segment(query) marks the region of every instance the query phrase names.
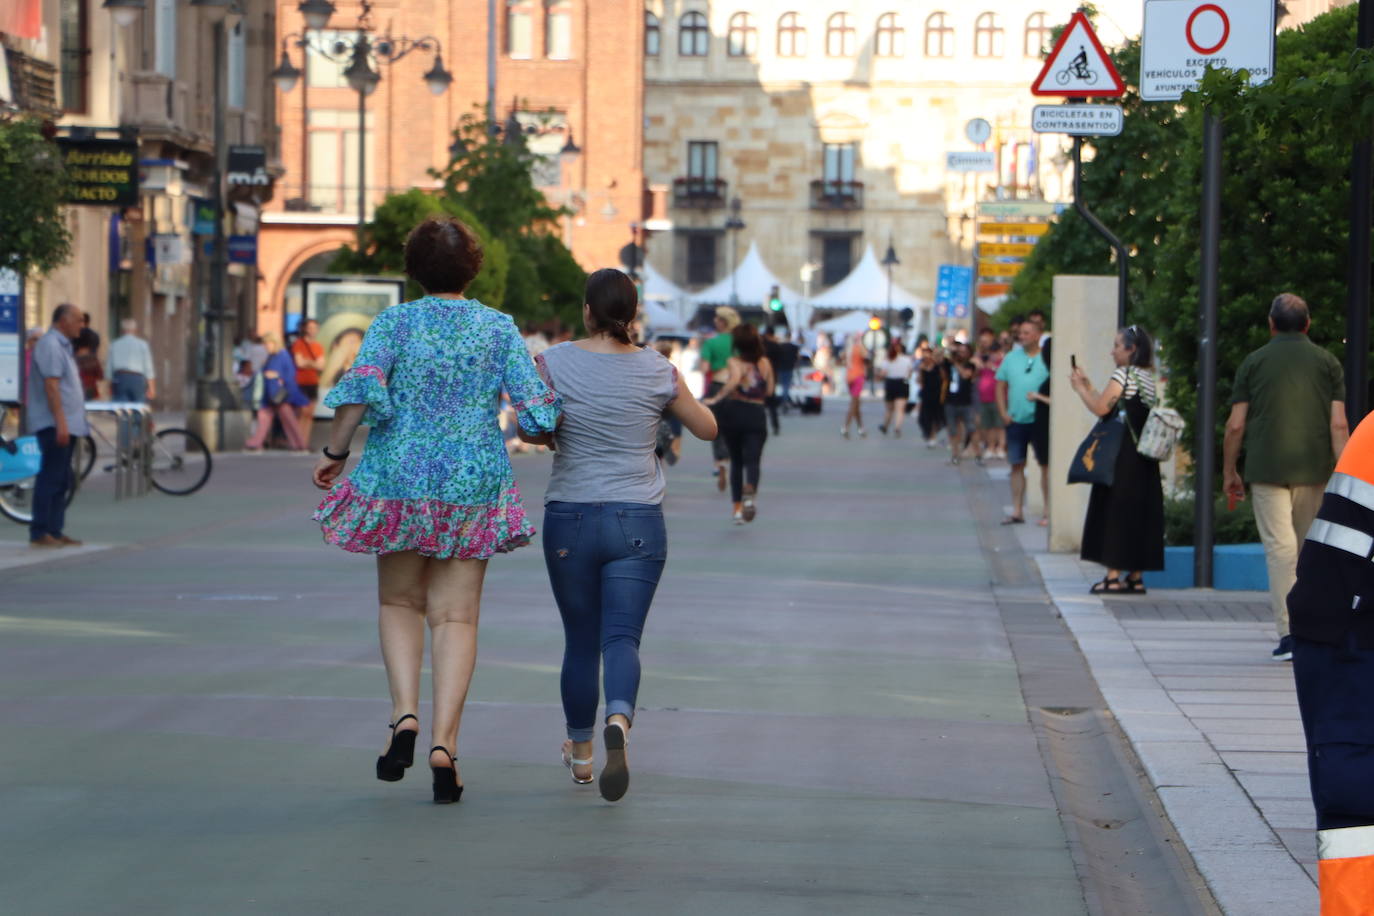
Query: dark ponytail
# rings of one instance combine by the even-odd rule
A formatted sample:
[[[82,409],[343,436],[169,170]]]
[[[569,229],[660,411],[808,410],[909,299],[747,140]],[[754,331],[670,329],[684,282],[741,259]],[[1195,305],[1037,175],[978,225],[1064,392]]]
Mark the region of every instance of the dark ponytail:
[[[584,298],[590,313],[589,333],[605,333],[623,344],[631,344],[629,327],[636,317],[638,306],[637,291],[634,282],[624,273],[612,267],[593,272],[587,279]]]

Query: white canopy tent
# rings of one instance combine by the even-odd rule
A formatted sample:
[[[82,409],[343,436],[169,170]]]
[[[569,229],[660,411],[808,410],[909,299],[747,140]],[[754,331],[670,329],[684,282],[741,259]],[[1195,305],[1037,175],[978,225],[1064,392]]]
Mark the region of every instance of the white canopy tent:
[[[640,306],[640,319],[648,330],[653,334],[681,334],[685,332],[685,323],[672,309],[660,302],[646,297]]]
[[[801,296],[781,282],[763,262],[756,243],[751,243],[749,250],[732,274],[702,291],[689,295],[689,301],[698,306],[726,305],[731,303],[733,293],[742,305],[764,306],[769,297],[772,287],[777,286],[780,298],[790,318],[795,315],[795,310],[801,302]]]
[[[856,310],[816,324],[811,330],[815,332],[823,332],[840,339],[846,339],[852,334],[861,333],[869,328],[869,323],[873,317],[870,313]]]
[[[671,313],[681,328],[691,316],[686,313],[690,307],[688,293],[673,283],[646,261],[640,271],[643,298],[646,306],[650,303],[654,303]]]
[[[867,246],[859,263],[843,280],[823,293],[812,298],[809,304],[813,309],[838,310],[854,310],[881,313],[887,309],[889,301],[888,275],[876,258],[871,246]],[[917,321],[932,306],[929,301],[909,292],[894,283],[891,287],[891,307],[894,312],[910,307],[917,317],[912,320]]]

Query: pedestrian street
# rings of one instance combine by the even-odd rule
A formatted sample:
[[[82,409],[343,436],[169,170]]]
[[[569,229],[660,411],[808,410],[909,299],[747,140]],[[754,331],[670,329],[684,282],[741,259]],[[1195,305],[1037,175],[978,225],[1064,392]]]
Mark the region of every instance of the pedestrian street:
[[[557,755],[564,728],[557,690],[562,638],[538,543],[489,563],[477,664],[457,756],[467,791],[459,805],[433,806],[422,765],[397,784],[375,780],[372,765],[385,740],[389,707],[376,638],[373,560],[325,547],[308,515],[320,496],[307,479],[313,457],[219,455],[211,484],[191,498],[152,496],[117,503],[99,479],[72,506],[67,527],[90,546],[21,566],[25,528],[0,528],[0,680],[0,881],[7,913],[366,913],[393,910],[473,913],[1088,913],[1081,840],[1066,834],[1056,782],[1036,740],[1043,711],[1028,711],[1013,641],[1050,645],[1059,625],[1030,580],[1009,580],[1019,547],[995,522],[1001,505],[973,506],[1003,492],[974,467],[953,468],[915,439],[840,439],[832,404],[821,417],[790,417],[765,451],[757,521],[735,527],[726,497],[716,492],[706,445],[692,442],[668,476],[669,563],[645,631],[640,708],[629,748],[631,791],[616,805],[571,782]],[[1026,681],[1045,697],[1064,693],[1076,650],[1067,642]],[[537,523],[549,458],[531,454],[513,460],[526,503]],[[1130,866],[1146,880],[1175,881],[1177,868],[1140,853]],[[1015,634],[999,609],[998,591],[1018,596]],[[424,684],[421,742],[428,740],[428,683]],[[1074,705],[1058,699],[1032,699],[1037,707]]]

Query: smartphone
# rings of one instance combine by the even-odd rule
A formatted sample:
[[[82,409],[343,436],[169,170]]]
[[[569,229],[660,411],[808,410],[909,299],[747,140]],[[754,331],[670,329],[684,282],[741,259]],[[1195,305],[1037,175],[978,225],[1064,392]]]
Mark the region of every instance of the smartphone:
[[[1070,364],[1072,369],[1077,369],[1076,356],[1075,354],[1070,354]]]

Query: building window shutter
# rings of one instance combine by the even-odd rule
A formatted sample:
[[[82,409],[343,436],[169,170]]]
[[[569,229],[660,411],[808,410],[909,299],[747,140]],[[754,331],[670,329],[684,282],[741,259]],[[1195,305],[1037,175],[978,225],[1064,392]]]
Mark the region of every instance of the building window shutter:
[[[177,79],[177,52],[178,48],[177,33],[176,0],[155,0],[155,68],[156,72],[171,79]]]
[[[244,26],[242,22],[235,25],[229,34],[228,41],[227,68],[227,107],[243,110],[246,106],[246,39]]]

